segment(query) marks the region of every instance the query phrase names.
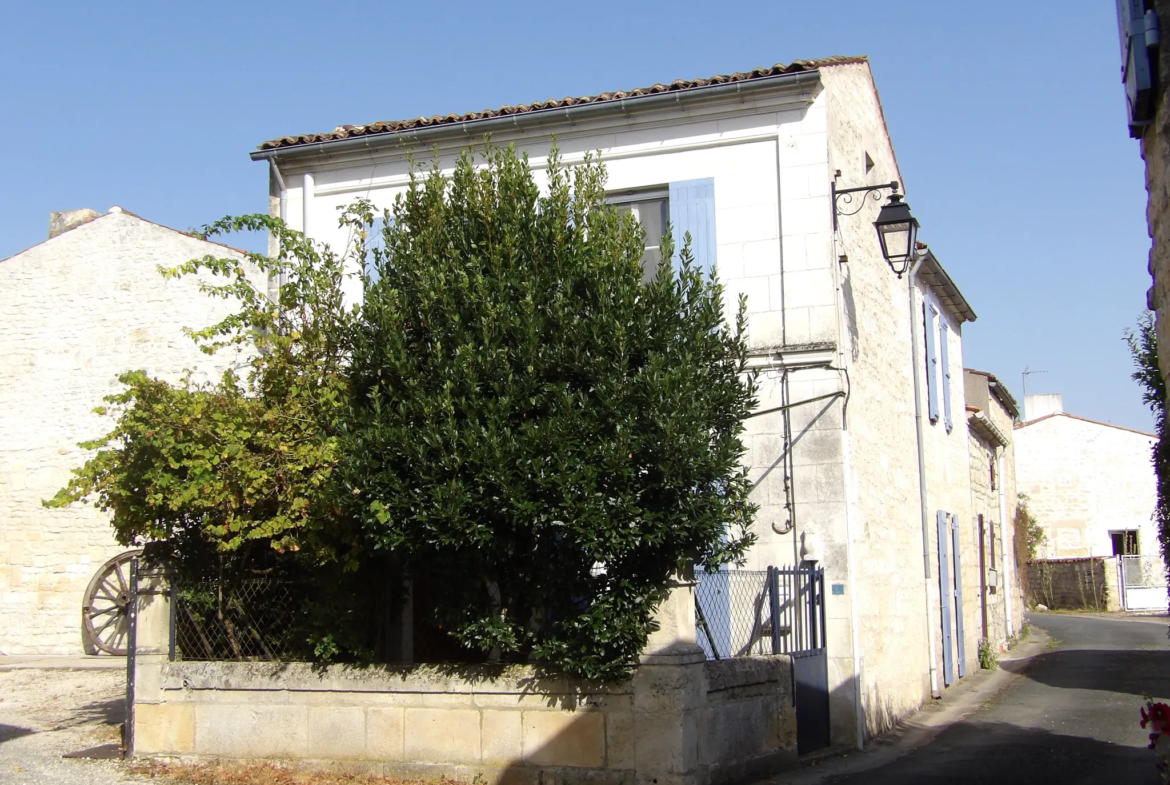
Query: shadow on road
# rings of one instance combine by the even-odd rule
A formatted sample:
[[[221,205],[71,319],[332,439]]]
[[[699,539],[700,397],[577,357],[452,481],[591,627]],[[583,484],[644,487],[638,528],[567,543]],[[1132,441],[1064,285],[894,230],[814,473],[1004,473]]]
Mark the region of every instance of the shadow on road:
[[[1128,747],[1076,736],[1061,735],[1038,729],[997,722],[965,722],[947,728],[930,744],[882,767],[825,780],[829,783],[864,783],[868,785],[911,785],[918,783],[992,783],[996,785],[1036,785],[1049,782],[1070,785],[1078,783],[1124,783],[1128,785],[1157,785],[1160,781],[1153,753],[1142,747]]]
[[[1161,697],[1170,697],[1170,651],[1072,649],[1046,652],[1027,659],[1000,663],[1004,670],[1022,675],[1044,685],[1067,689],[1085,689],[1128,694],[1140,697],[1147,693]]]
[[[0,743],[2,743],[18,738],[32,734],[36,732],[29,728],[4,724],[0,724]]]

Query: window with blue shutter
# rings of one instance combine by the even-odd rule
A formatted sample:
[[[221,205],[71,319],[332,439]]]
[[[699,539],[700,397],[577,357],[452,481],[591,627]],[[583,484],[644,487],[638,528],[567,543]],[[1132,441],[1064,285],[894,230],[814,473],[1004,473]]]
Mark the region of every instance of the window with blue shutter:
[[[938,313],[934,306],[929,304],[924,306],[924,329],[926,340],[926,374],[929,418],[933,424],[939,420],[938,401],[938,392],[937,388],[938,380],[937,370],[938,360],[936,353],[935,338],[936,326]]]
[[[669,187],[669,212],[676,257],[682,250],[686,233],[691,234],[691,248],[695,265],[708,276],[716,264],[715,200],[713,177],[672,183]]]
[[[940,320],[940,358],[942,369],[942,388],[943,410],[945,427],[948,433],[952,430],[951,395],[951,376],[949,362],[948,344],[949,330],[945,318]]]

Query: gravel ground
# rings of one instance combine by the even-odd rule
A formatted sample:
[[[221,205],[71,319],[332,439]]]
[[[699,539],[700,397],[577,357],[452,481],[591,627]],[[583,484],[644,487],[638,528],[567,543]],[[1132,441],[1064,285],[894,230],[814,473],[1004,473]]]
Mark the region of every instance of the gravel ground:
[[[120,670],[25,670],[0,671],[0,785],[116,785],[149,782],[146,778],[126,774],[119,760],[63,759],[63,754],[119,741],[124,712],[125,674]]]

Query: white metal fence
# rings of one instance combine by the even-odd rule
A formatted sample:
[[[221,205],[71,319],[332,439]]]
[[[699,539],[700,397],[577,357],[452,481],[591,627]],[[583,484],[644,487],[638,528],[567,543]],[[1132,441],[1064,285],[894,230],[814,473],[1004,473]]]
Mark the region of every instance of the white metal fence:
[[[1165,562],[1158,556],[1133,555],[1119,557],[1122,597],[1125,609],[1130,611],[1145,610],[1168,610],[1167,570]]]

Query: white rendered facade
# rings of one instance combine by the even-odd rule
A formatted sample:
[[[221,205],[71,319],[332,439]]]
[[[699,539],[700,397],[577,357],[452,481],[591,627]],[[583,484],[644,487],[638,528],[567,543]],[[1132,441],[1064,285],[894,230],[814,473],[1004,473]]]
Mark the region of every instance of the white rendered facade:
[[[882,259],[872,224],[878,208],[873,200],[834,230],[831,182],[842,188],[901,180],[867,62],[853,61],[751,84],[740,92],[697,89],[672,101],[635,98],[581,112],[549,110],[491,126],[493,145],[515,144],[538,172],[544,168],[554,135],[564,162],[580,162],[588,152],[600,151],[612,194],[666,190],[680,183],[712,181],[716,264],[731,315],[740,294],[746,295],[752,364],[759,372],[760,410],[836,394],[789,410],[788,415],[768,414],[748,420],[744,460],[753,474],[759,541],[744,568],[761,569],[815,555],[826,569],[829,663],[834,743],[849,744],[887,728],[930,697],[932,662],[939,659],[940,641],[927,633],[940,623],[937,567],[925,578],[912,369],[925,379],[926,367],[913,369],[907,279],[898,279]],[[360,197],[387,209],[409,181],[409,153],[427,163],[434,144],[440,167],[450,172],[459,153],[481,144],[487,127],[473,122],[261,151],[253,157],[273,161],[271,211],[318,240],[342,248],[350,239],[338,225],[339,209]],[[929,421],[926,383],[921,390],[929,520],[927,558],[938,558],[934,514],[941,509],[958,517],[963,548],[973,553],[976,538],[969,521],[969,465],[963,385],[961,327],[973,314],[949,300],[938,284],[915,279],[915,309],[933,305],[936,348],[946,341],[953,425]],[[960,580],[971,585],[966,662],[976,668],[977,560],[965,554]],[[360,297],[360,281],[353,279],[351,297]],[[947,377],[936,361],[938,385]]]

